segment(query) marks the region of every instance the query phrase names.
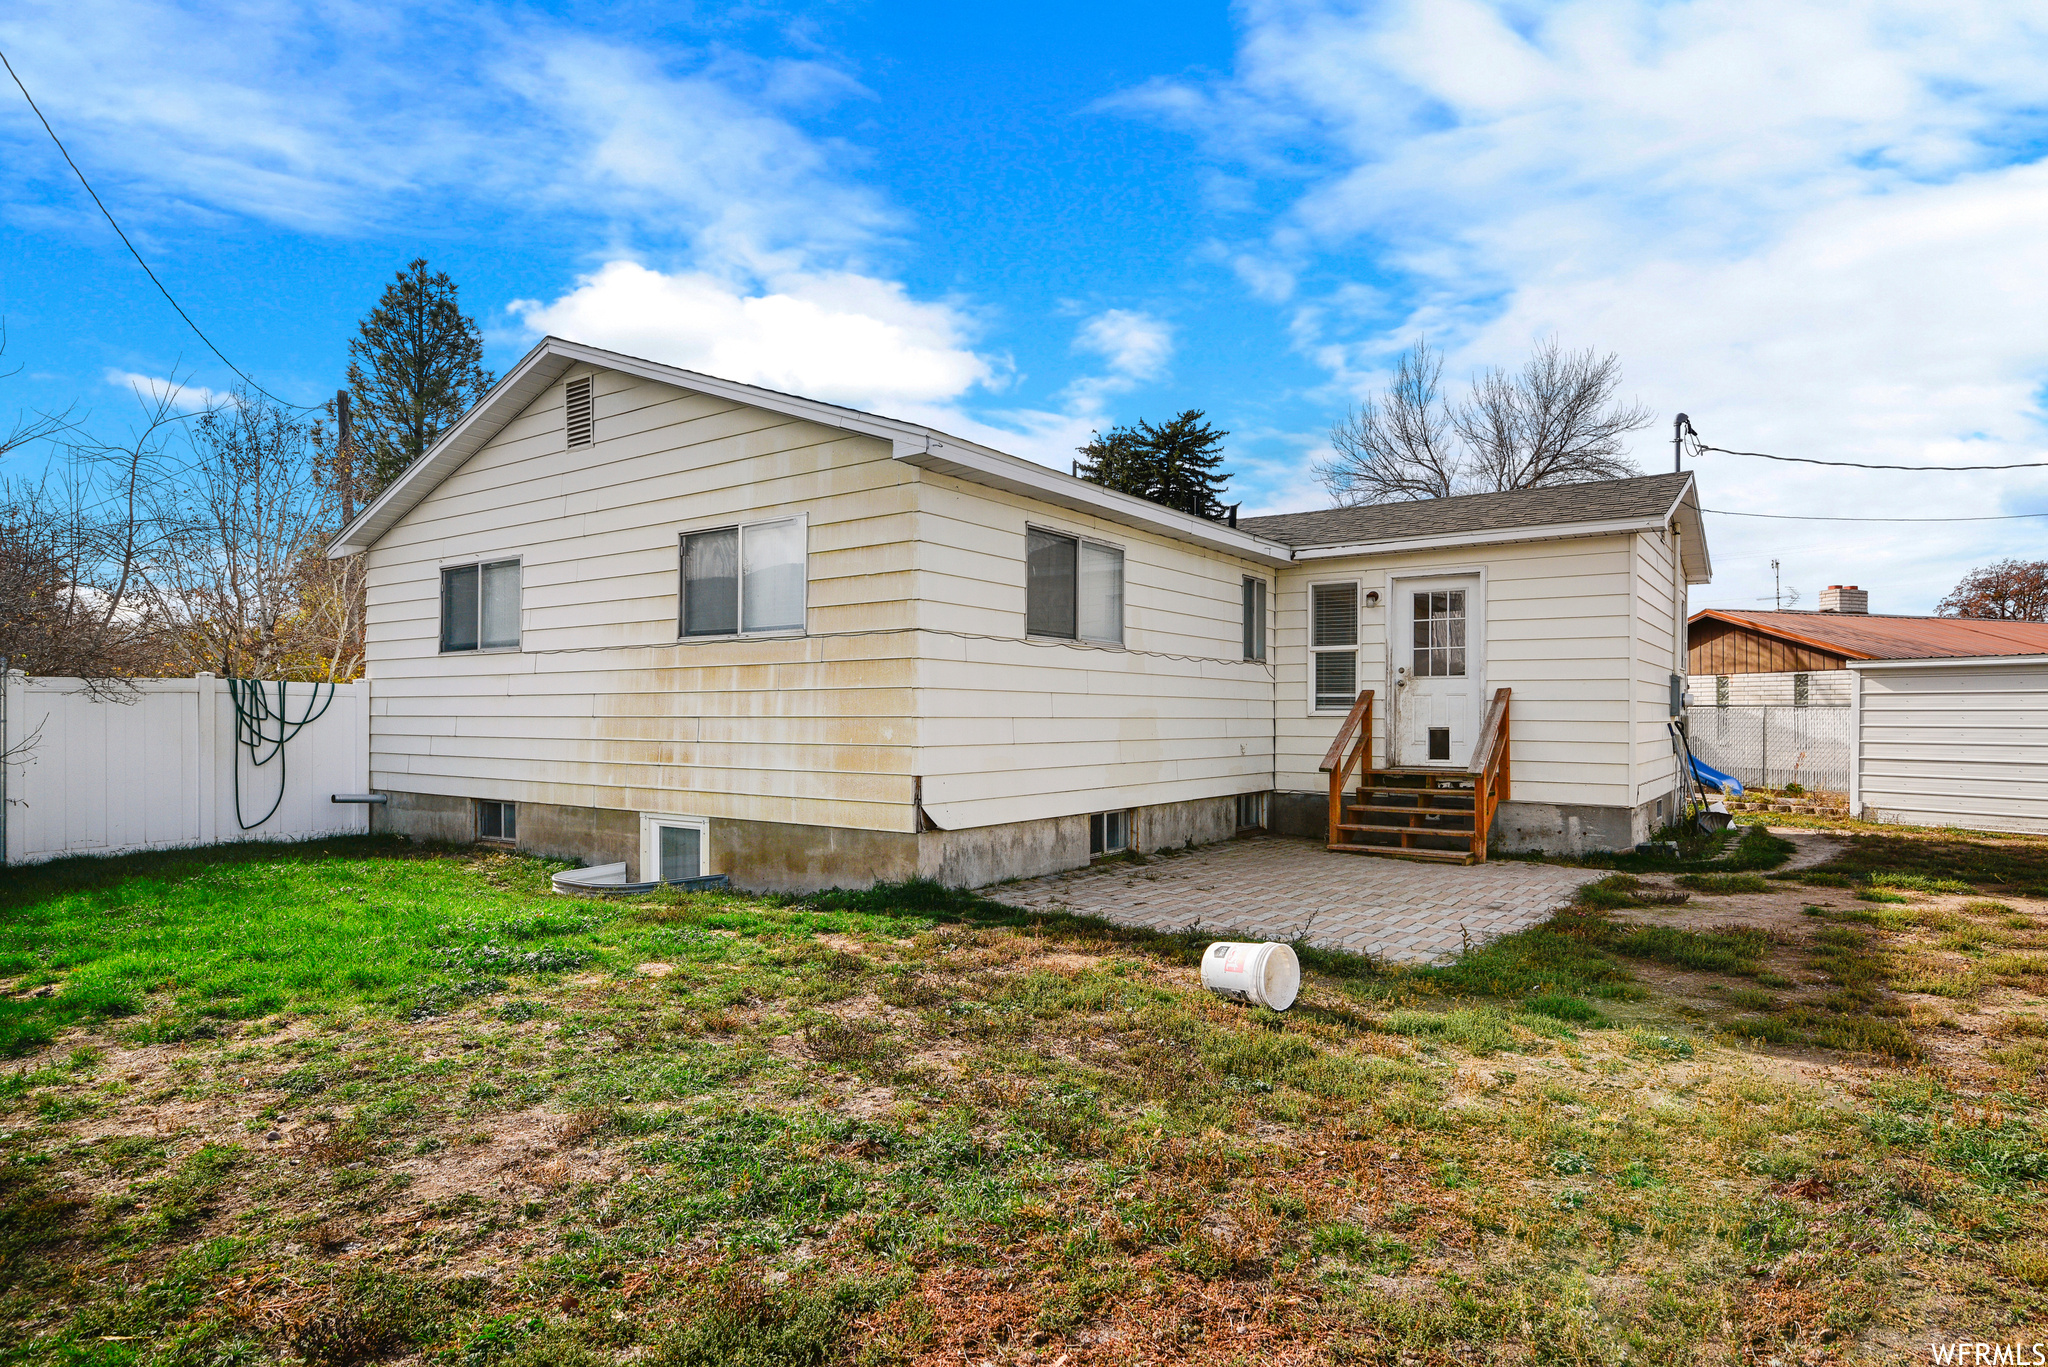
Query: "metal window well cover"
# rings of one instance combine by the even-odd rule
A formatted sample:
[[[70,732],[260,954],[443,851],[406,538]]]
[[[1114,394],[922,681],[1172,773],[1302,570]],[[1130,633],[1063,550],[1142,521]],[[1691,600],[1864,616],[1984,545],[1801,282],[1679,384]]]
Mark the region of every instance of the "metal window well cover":
[[[554,892],[572,895],[596,895],[619,896],[644,894],[665,886],[690,891],[724,890],[730,887],[729,875],[718,874],[663,881],[659,880],[630,883],[626,881],[626,863],[618,863],[568,870],[553,875],[551,882]]]

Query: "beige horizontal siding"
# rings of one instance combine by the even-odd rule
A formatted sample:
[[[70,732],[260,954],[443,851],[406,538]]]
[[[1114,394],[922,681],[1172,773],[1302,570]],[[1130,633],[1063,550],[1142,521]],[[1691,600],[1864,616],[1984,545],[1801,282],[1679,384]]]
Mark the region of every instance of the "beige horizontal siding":
[[[917,613],[923,627],[917,696],[921,738],[917,764],[931,818],[950,829],[1262,791],[1272,782],[1272,692],[1269,666],[1242,661],[1241,585],[1244,574],[1272,572],[1151,534],[936,474],[919,485]],[[1125,638],[1123,648],[1026,640],[1025,541],[1028,526],[1103,540],[1124,552]]]
[[[2027,832],[2048,832],[2048,661],[2041,664],[1986,665],[1859,671],[1859,800],[1866,812],[1879,820]]]
[[[596,378],[597,444],[567,451],[557,385],[396,526],[369,554],[369,621],[374,689],[372,780],[391,789],[723,817],[911,830],[915,690],[912,638],[914,472],[893,461],[885,444],[739,405],[601,371]],[[806,637],[677,642],[678,533],[691,528],[799,514],[809,518],[808,629]],[[522,650],[509,653],[439,654],[439,567],[475,556],[522,559]]]
[[[1374,761],[1387,765],[1388,698],[1392,690],[1388,658],[1388,577],[1484,569],[1486,576],[1483,700],[1501,685],[1513,689],[1511,724],[1515,800],[1621,806],[1630,795],[1630,613],[1636,570],[1627,535],[1603,538],[1410,553],[1302,563],[1281,573],[1278,615],[1278,787],[1314,791],[1328,786],[1318,767],[1342,720],[1338,715],[1310,711],[1309,590],[1314,583],[1352,580],[1383,597],[1380,605],[1361,612],[1359,686],[1375,690]]]

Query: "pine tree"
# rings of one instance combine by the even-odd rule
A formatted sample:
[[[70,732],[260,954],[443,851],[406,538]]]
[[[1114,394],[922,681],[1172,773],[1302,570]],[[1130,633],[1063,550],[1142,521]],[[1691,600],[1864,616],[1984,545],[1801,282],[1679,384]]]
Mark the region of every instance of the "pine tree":
[[[1108,488],[1143,498],[1152,498],[1158,486],[1157,474],[1147,459],[1149,453],[1139,445],[1137,433],[1129,427],[1115,427],[1108,434],[1094,433],[1087,445],[1077,449],[1082,458],[1077,472],[1082,478]]]
[[[1114,428],[1106,435],[1097,433],[1088,445],[1077,449],[1083,458],[1079,471],[1083,479],[1202,517],[1214,517],[1223,510],[1220,498],[1230,474],[1219,468],[1223,457],[1222,444],[1228,432],[1207,426],[1202,410],[1186,410],[1161,426],[1141,419],[1135,426]]]
[[[443,272],[428,273],[426,260],[419,257],[399,273],[349,344],[350,363],[347,372],[356,444],[371,483],[379,490],[399,475],[490,388],[495,378],[481,366],[482,338],[476,323],[459,310],[456,284]]]

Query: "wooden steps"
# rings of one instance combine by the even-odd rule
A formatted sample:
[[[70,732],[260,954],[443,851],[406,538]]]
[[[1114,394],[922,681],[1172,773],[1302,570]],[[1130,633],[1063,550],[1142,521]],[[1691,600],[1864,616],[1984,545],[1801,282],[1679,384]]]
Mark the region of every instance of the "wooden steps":
[[[1331,746],[1322,767],[1330,776],[1328,848],[1335,851],[1432,862],[1469,864],[1485,862],[1488,837],[1498,805],[1510,795],[1509,689],[1497,689],[1468,768],[1374,768],[1372,764],[1372,692],[1362,692]]]

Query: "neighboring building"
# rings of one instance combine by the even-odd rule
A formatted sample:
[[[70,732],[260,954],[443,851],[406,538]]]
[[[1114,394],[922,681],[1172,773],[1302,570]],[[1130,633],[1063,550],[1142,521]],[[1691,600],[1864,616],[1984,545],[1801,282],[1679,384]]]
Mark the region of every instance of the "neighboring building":
[[[1988,810],[1946,793],[1951,778],[1969,772],[1968,786],[1981,797],[2010,785],[1984,786],[1978,762],[2007,766],[1994,750],[1980,753],[1961,747],[1917,756],[1940,775],[1941,802],[1923,809],[1911,806],[1920,778],[1893,772],[1908,751],[1866,746],[1872,726],[1893,725],[1856,712],[1859,704],[1882,692],[1881,708],[1908,709],[1895,723],[1904,728],[1951,726],[1928,711],[1947,695],[1956,726],[1987,728],[1999,723],[1973,696],[1946,694],[1940,681],[1963,677],[1954,670],[1913,671],[1947,661],[2048,655],[2048,623],[1868,614],[1868,593],[1854,586],[1833,586],[1822,592],[1819,611],[1701,610],[1688,622],[1691,736],[1700,759],[1753,785],[1771,786],[1796,779],[1808,787],[1850,792],[1856,810],[1917,811],[1916,822],[1944,811],[1995,827],[1997,801]],[[2028,672],[1999,668],[1994,677],[2027,688]],[[1970,683],[2000,695],[2009,684]],[[1894,776],[1907,784],[1904,790],[1888,786]]]
[[[2048,653],[2037,652],[1966,658],[1897,658],[1852,661],[1847,672],[1852,677],[1850,811],[1868,820],[2048,834]]]
[[[1360,688],[1376,690],[1375,763],[1462,770],[1492,690],[1511,687],[1513,791],[1492,832],[1506,847],[1615,848],[1641,838],[1663,818],[1678,781],[1665,727],[1689,586],[1711,572],[1690,475],[1665,475],[1540,491],[1219,523],[1170,510],[924,427],[548,338],[342,533],[331,553],[367,552],[372,787],[388,796],[378,828],[629,865],[634,878],[725,871],[742,887],[796,889],[923,875],[961,886],[1079,866],[1102,854],[1218,840],[1247,825],[1324,835],[1328,792],[1318,764]]]
[[[1850,663],[1856,661],[2033,654],[2048,651],[2048,624],[1997,620],[1868,614],[1868,592],[1855,586],[1831,586],[1822,592],[1818,611],[1706,609],[1692,615],[1688,625],[1688,666],[1694,706],[1768,704],[1804,706],[1848,706],[1851,694]]]

